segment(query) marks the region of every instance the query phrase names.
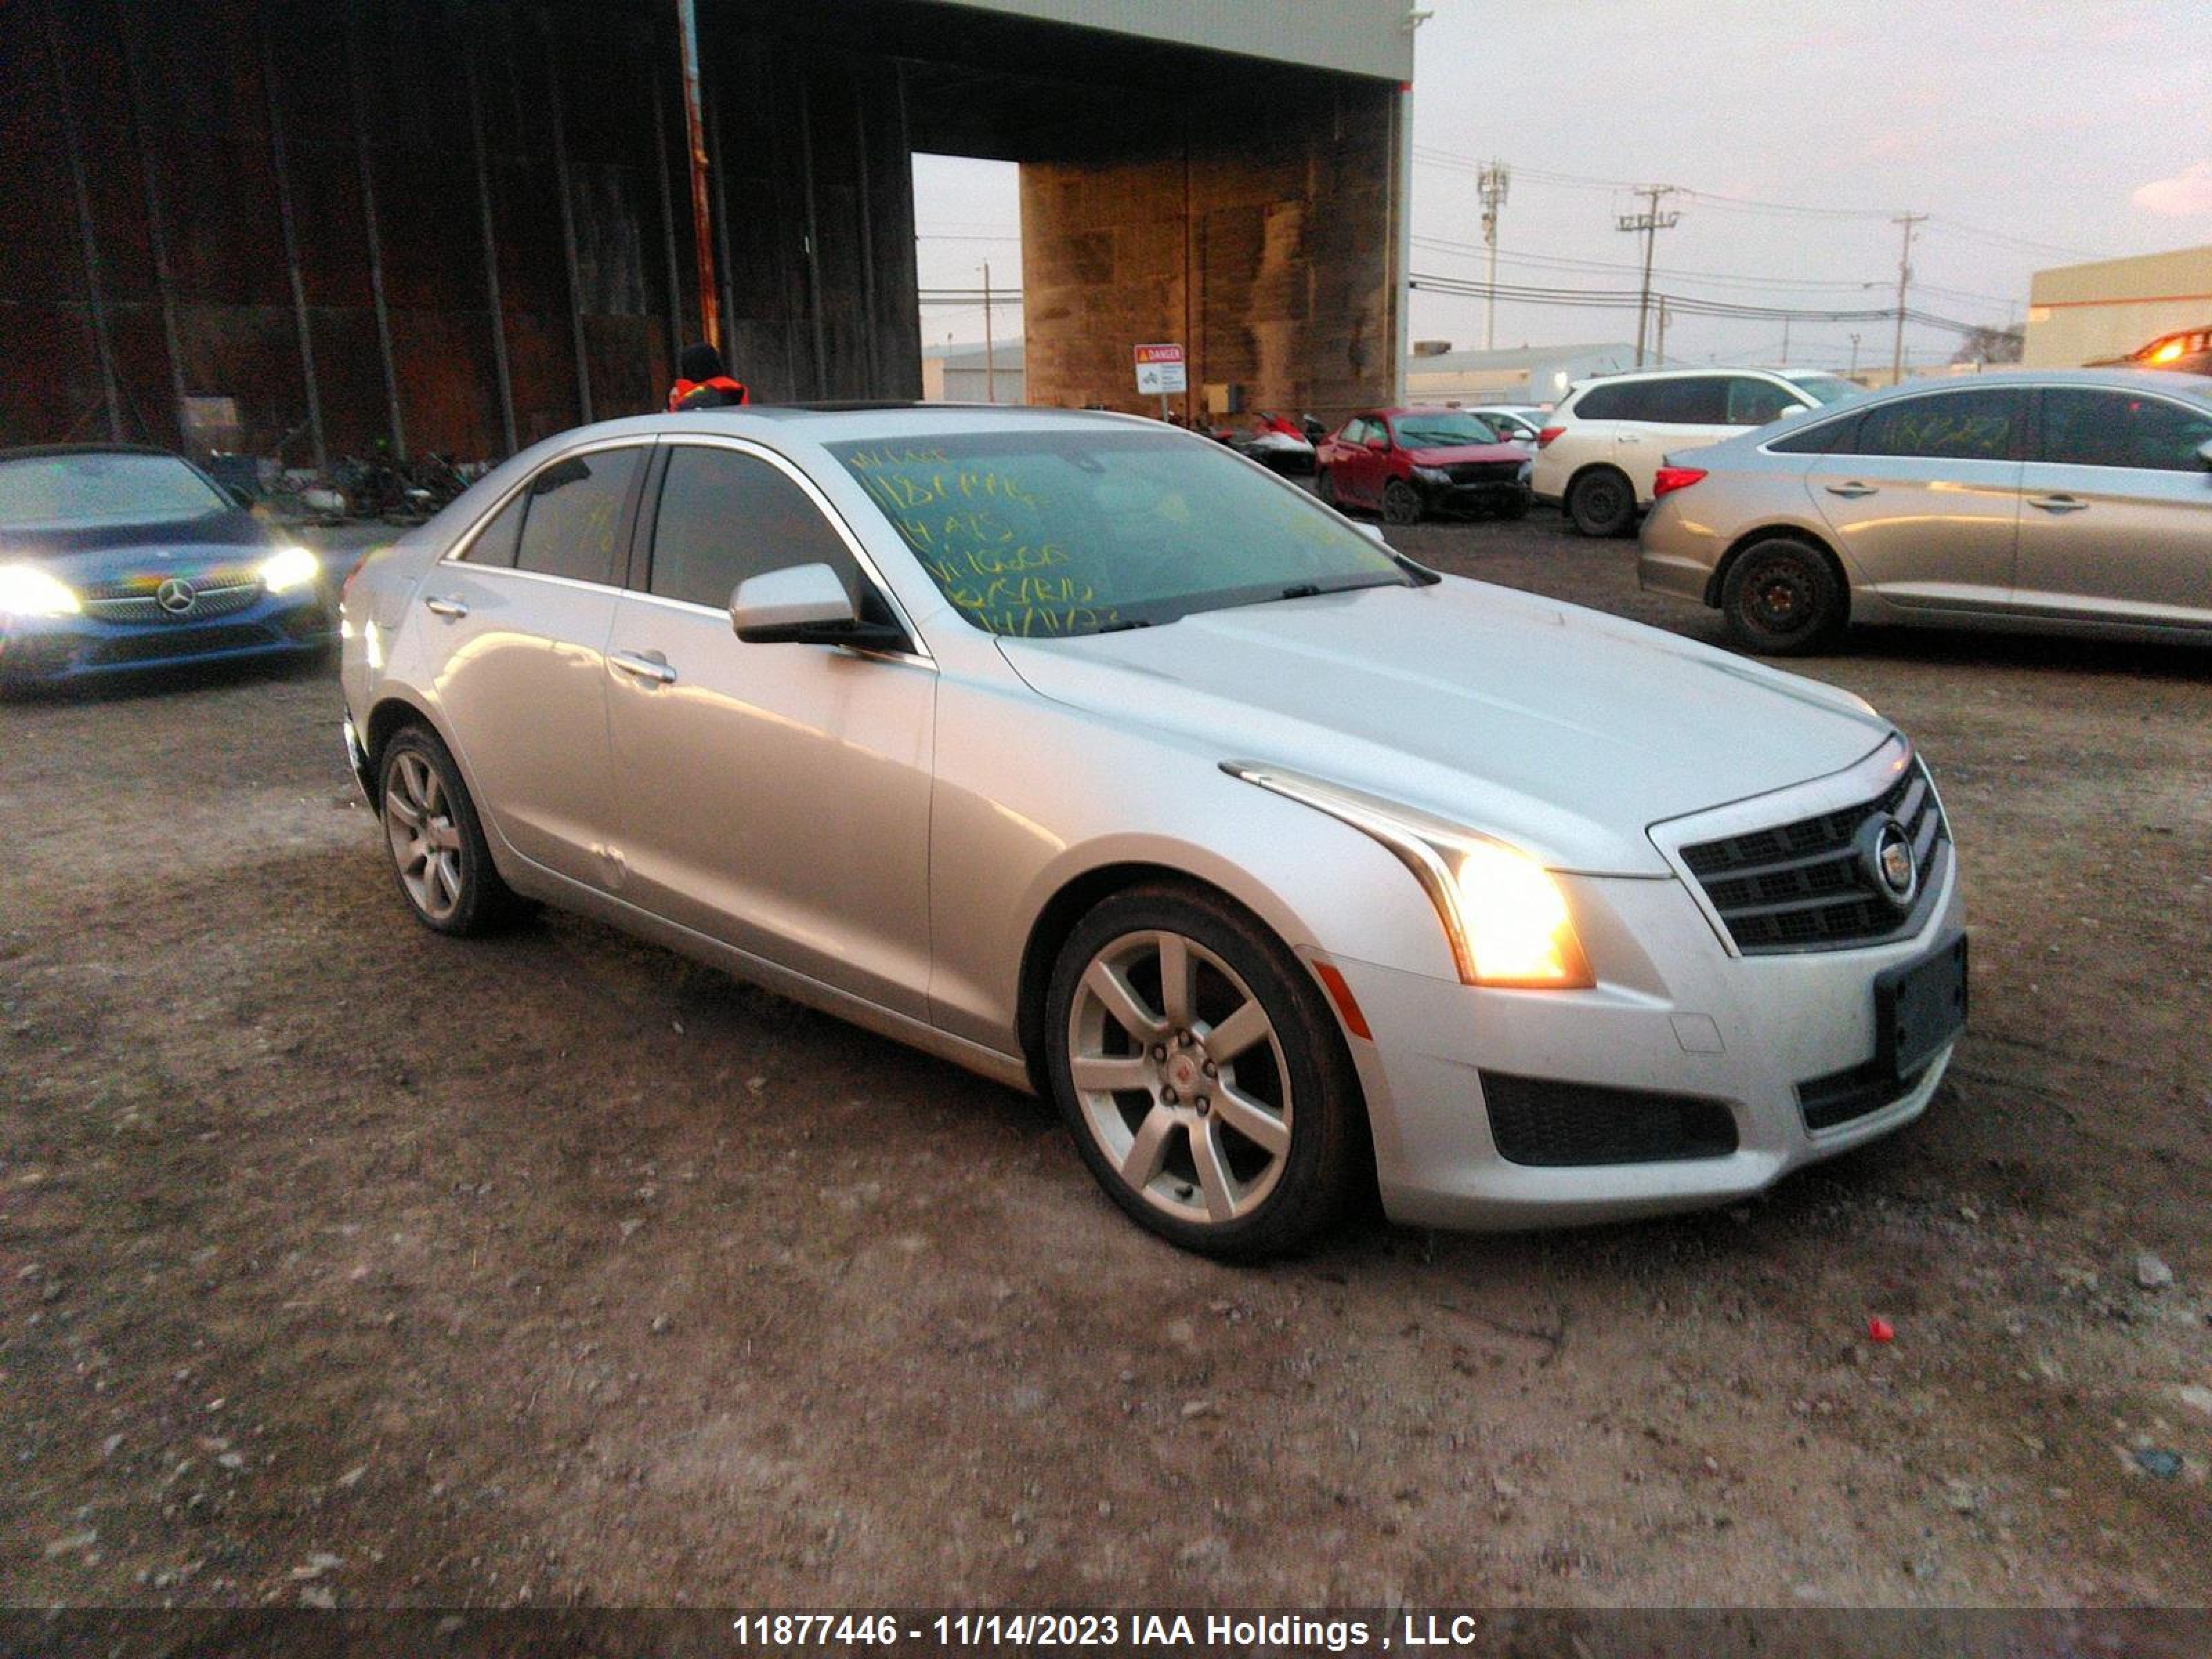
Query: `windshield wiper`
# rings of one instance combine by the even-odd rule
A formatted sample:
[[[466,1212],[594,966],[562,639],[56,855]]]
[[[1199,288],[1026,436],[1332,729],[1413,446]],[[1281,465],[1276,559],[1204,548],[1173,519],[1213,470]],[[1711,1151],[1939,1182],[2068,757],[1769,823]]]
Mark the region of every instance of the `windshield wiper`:
[[[1278,599],[1294,599],[1338,593],[1383,586],[1402,585],[1392,578],[1355,577],[1329,583],[1309,582],[1295,584],[1280,590],[1273,597]]]
[[[1104,634],[1151,627],[1154,624],[1148,620],[1138,619],[1120,619],[1100,626],[1092,631],[1096,634]]]

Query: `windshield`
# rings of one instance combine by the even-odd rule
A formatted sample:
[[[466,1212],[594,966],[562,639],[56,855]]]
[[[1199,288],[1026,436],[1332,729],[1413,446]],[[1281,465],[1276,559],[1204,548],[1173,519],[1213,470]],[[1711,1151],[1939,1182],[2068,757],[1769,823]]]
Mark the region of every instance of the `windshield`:
[[[1485,420],[1463,411],[1406,412],[1392,418],[1397,443],[1403,448],[1412,449],[1496,444],[1501,441],[1497,432]]]
[[[1820,404],[1832,404],[1860,392],[1863,389],[1853,382],[1840,376],[1821,374],[1791,374],[1785,378]]]
[[[91,452],[21,457],[0,461],[0,526],[15,527],[60,523],[121,524],[174,520],[206,515],[232,506],[208,482],[179,459],[161,454]]]
[[[1163,433],[1062,430],[970,433],[925,441],[889,441],[830,446],[833,454],[871,495],[949,602],[973,625],[992,634],[1020,636],[1079,635],[1175,620],[1193,612],[1357,586],[1413,584],[1413,580],[1387,550],[1309,498],[1216,446]]]

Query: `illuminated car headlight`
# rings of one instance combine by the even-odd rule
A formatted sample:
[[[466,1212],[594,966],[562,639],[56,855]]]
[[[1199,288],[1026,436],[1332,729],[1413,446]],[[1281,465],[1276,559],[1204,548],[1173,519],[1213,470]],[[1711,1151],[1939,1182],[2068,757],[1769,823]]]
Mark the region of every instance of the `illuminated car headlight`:
[[[1463,983],[1490,988],[1536,989],[1589,989],[1595,981],[1577,934],[1564,890],[1551,872],[1526,853],[1503,842],[1351,789],[1254,763],[1223,763],[1229,774],[1322,811],[1372,836],[1395,854],[1421,883],[1437,909]]]
[[[24,617],[58,617],[80,613],[82,607],[76,592],[58,579],[32,565],[17,563],[0,566],[0,615]]]
[[[315,582],[322,574],[320,562],[313,552],[303,547],[294,545],[282,548],[264,562],[258,573],[264,589],[270,593],[280,593]]]

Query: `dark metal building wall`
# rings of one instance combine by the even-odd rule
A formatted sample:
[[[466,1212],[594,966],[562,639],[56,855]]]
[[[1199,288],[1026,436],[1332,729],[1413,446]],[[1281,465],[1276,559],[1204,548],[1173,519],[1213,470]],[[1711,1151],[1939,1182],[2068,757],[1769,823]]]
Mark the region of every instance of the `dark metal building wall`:
[[[475,459],[523,444],[579,422],[657,408],[697,316],[672,33],[659,4],[554,5],[509,0],[0,0],[0,139],[11,175],[0,190],[0,444],[111,435],[179,444],[179,395],[235,398],[243,451],[312,464],[317,434],[331,456],[397,447]],[[732,368],[769,398],[919,394],[910,171],[895,64],[858,53],[802,51],[775,35],[776,8],[711,7],[704,68],[726,171],[714,180],[730,254],[721,272]]]

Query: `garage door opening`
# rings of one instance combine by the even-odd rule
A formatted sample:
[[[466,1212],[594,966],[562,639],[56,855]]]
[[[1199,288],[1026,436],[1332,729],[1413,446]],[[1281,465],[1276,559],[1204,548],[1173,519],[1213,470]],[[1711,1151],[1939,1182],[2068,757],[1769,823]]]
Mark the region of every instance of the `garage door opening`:
[[[922,349],[923,398],[928,401],[1018,404],[1024,402],[1019,166],[1009,161],[918,153],[913,158],[918,305]]]

